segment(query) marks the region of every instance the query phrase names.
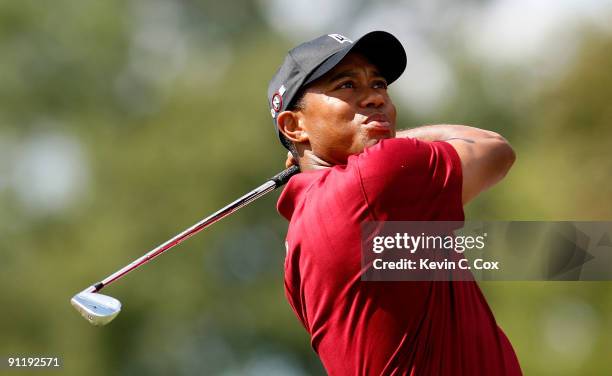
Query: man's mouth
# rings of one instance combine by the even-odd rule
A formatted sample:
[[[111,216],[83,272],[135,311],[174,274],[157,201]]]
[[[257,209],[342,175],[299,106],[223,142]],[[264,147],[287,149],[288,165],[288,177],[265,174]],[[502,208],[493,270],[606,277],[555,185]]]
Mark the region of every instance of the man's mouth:
[[[379,114],[374,114],[367,117],[364,123],[368,129],[376,131],[390,131],[392,127],[391,123],[388,119],[384,114],[378,113]]]

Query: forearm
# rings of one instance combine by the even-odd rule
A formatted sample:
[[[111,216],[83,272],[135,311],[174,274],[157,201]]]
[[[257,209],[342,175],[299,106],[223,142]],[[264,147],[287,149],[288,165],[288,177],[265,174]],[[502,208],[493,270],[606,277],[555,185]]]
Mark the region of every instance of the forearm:
[[[463,180],[462,191],[462,201],[464,205],[484,190],[495,184],[505,176],[515,160],[515,155],[512,148],[505,138],[494,132],[467,126],[457,125],[430,125],[397,132],[397,137],[407,137],[427,141],[446,141],[456,150],[461,162]]]
[[[403,137],[414,138],[425,141],[447,141],[455,139],[473,143],[475,139],[488,138],[503,138],[498,134],[494,132],[473,127],[461,125],[443,124],[437,125],[427,125],[415,128],[398,131],[396,135],[398,138]]]

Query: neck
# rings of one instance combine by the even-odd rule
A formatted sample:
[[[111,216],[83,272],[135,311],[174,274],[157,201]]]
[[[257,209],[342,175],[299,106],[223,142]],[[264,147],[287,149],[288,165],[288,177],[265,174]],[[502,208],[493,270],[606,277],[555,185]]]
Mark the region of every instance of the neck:
[[[333,164],[324,160],[316,155],[310,150],[305,150],[301,156],[299,162],[301,172],[302,171],[314,170],[318,170],[325,169],[333,167]]]

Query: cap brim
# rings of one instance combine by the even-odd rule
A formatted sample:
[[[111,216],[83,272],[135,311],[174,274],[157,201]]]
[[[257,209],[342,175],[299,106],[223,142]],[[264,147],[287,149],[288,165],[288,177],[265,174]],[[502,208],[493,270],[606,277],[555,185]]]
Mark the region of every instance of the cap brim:
[[[321,77],[334,68],[339,63],[351,52],[357,52],[362,54],[373,64],[379,69],[382,76],[386,79],[388,84],[390,84],[400,77],[405,69],[407,62],[406,54],[401,42],[390,33],[382,31],[374,31],[365,35],[353,43],[347,45],[347,48],[339,51],[327,59],[316,68],[306,79],[302,86],[308,85]]]

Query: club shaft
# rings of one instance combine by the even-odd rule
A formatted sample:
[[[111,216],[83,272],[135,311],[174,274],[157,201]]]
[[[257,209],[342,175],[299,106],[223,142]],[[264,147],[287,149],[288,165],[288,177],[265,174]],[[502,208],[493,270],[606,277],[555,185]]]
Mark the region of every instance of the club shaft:
[[[86,292],[97,292],[137,268],[143,265],[192,236],[198,233],[204,229],[262,196],[281,186],[293,175],[300,171],[295,166],[280,173],[257,188],[239,198],[175,236],[151,250],[144,255],[97,283],[84,290]]]

